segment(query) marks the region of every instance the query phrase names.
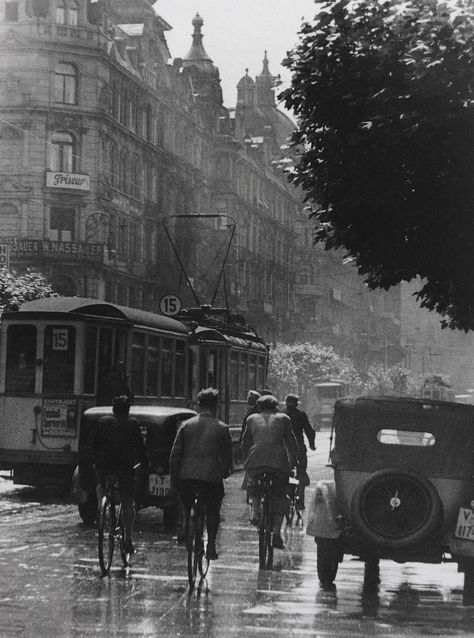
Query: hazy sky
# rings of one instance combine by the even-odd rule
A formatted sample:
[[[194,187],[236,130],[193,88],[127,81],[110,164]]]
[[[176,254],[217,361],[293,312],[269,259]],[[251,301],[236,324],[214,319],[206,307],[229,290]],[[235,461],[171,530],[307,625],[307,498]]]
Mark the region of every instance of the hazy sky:
[[[247,67],[252,78],[261,72],[264,51],[267,50],[270,63],[270,70],[273,75],[281,74],[283,81],[288,81],[289,73],[280,64],[286,54],[298,41],[298,32],[303,18],[311,20],[315,13],[315,0],[157,0],[154,6],[157,13],[173,27],[166,35],[172,57],[182,57],[187,53],[191,45],[193,28],[191,22],[198,11],[205,22],[202,31],[204,36],[203,43],[206,51],[215,64],[219,67],[225,106],[235,106],[236,98],[236,84],[244,74]]]

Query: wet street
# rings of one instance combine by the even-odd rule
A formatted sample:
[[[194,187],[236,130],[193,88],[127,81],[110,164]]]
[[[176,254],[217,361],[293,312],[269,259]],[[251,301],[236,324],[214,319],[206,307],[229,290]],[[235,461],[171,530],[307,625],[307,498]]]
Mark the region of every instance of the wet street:
[[[334,591],[325,591],[319,586],[316,574],[316,545],[301,527],[287,529],[285,534],[286,550],[275,552],[275,564],[272,572],[259,572],[257,533],[248,523],[244,494],[240,489],[242,474],[238,473],[228,480],[218,550],[221,558],[212,564],[206,582],[197,593],[187,596],[186,553],[171,534],[164,532],[159,511],[152,509],[140,511],[136,527],[136,552],[128,577],[122,570],[118,559],[110,577],[101,579],[96,556],[96,532],[81,525],[76,508],[64,497],[41,494],[29,488],[17,488],[2,480],[0,507],[0,637],[9,638],[16,636],[36,638],[203,636],[217,638],[277,636],[341,637],[376,636],[474,636],[474,608],[462,607],[462,578],[454,564],[436,565],[381,563],[381,584],[367,591],[363,590],[363,563],[347,558],[340,567]],[[313,484],[317,478],[331,476],[325,465],[328,447],[326,433],[318,436],[318,451],[310,455],[310,472]]]

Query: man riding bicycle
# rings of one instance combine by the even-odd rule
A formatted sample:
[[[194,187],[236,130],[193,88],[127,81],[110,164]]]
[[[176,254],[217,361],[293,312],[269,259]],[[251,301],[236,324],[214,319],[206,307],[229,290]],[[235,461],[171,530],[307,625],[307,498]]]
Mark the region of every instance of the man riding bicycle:
[[[299,482],[298,491],[301,509],[304,509],[304,498],[305,486],[309,485],[309,477],[307,473],[307,450],[304,440],[304,435],[306,435],[310,449],[315,451],[315,432],[310,423],[306,413],[298,408],[299,398],[296,394],[288,394],[285,399],[286,408],[285,413],[290,417],[293,433],[296,439],[298,450],[298,477]]]
[[[226,424],[218,420],[217,416],[219,393],[215,388],[208,388],[200,391],[197,397],[198,403],[199,415],[191,418],[183,423],[177,433],[170,456],[170,478],[172,491],[178,491],[186,511],[186,521],[189,521],[189,514],[197,490],[201,493],[206,510],[208,541],[206,555],[209,560],[216,560],[218,556],[216,549],[216,541],[220,520],[220,510],[224,493],[223,481],[232,471],[232,445],[230,433]]]
[[[114,475],[118,476],[120,497],[122,506],[124,529],[124,549],[126,553],[133,554],[133,530],[135,518],[134,497],[135,487],[134,466],[137,460],[145,470],[148,465],[148,458],[141,432],[139,422],[134,418],[129,416],[131,402],[128,396],[122,395],[114,398],[112,402],[113,414],[104,416],[99,419],[93,431],[91,444],[94,464],[97,476],[97,496],[99,504],[104,494],[104,488],[107,476]]]
[[[252,503],[252,523],[258,525],[260,505],[259,477],[265,471],[271,472],[274,477],[272,485],[273,491],[272,500],[273,522],[273,548],[284,549],[283,541],[281,537],[281,526],[285,515],[288,509],[288,498],[287,493],[289,476],[293,467],[297,465],[297,443],[292,431],[290,419],[287,415],[277,412],[279,404],[278,399],[271,395],[260,396],[256,403],[260,413],[250,415],[247,419],[247,424],[242,441],[242,451],[244,459],[244,466],[247,473],[247,491]]]

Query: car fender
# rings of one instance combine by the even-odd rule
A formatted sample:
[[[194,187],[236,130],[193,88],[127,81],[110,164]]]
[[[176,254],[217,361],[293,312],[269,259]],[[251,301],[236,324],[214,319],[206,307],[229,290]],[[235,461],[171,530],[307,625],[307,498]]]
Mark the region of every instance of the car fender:
[[[341,533],[336,521],[339,512],[337,507],[335,482],[327,480],[319,480],[316,485],[311,496],[308,511],[306,534],[314,537],[334,539],[338,538]]]

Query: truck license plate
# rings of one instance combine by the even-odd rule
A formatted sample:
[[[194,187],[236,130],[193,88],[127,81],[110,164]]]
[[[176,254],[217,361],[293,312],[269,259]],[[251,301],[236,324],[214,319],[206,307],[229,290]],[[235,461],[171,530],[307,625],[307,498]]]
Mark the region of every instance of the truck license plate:
[[[474,541],[474,511],[470,508],[460,508],[455,532],[455,536],[462,539],[467,540]]]
[[[170,475],[165,475],[149,474],[149,493],[154,496],[165,496],[169,495],[170,489]]]

